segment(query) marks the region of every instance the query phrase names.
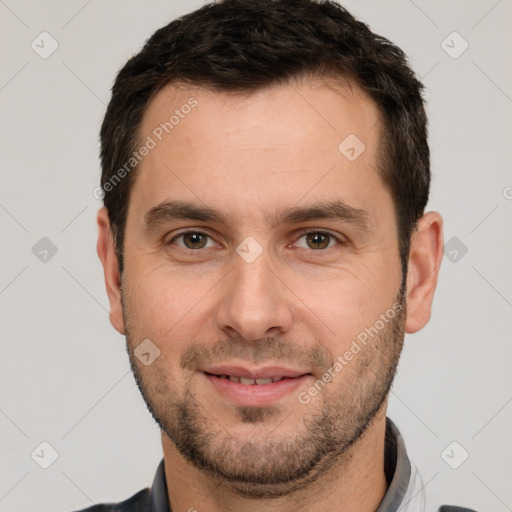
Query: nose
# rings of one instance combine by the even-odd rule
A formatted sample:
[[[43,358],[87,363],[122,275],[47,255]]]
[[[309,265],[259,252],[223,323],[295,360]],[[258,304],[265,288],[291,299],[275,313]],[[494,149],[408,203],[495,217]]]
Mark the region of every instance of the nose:
[[[292,323],[292,306],[293,294],[284,283],[275,270],[270,267],[268,259],[264,253],[255,261],[248,263],[237,255],[234,256],[234,265],[226,277],[226,281],[222,290],[222,295],[216,317],[218,328],[230,336],[234,336],[235,332],[246,341],[257,341],[272,335],[283,335],[291,329]]]

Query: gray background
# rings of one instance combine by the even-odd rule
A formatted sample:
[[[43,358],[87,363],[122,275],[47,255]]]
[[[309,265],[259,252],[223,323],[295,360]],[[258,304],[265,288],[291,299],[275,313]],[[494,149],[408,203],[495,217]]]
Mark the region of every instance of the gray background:
[[[99,502],[123,500],[150,483],[162,453],[158,429],[147,411],[130,372],[123,338],[110,327],[101,268],[95,252],[95,215],[100,203],[92,196],[99,179],[98,132],[115,73],[157,28],[203,2],[159,1],[29,1],[0,0],[1,42],[0,101],[1,105],[0,274],[1,340],[0,375],[0,511],[67,511]],[[423,331],[408,338],[391,399],[389,414],[402,430],[411,457],[421,472],[428,496],[428,511],[443,501],[498,512],[512,508],[512,445],[509,432],[512,421],[511,327],[512,323],[511,142],[511,1],[353,1],[344,4],[375,30],[403,48],[426,85],[431,132],[433,183],[430,207],[444,214],[447,247],[431,322]],[[45,60],[30,47],[34,40],[39,52],[51,50],[51,40],[38,34],[47,30],[59,48]],[[51,449],[39,444],[46,440],[59,456],[46,470],[39,465],[51,462]],[[46,236],[58,250],[53,256],[48,241],[38,242]],[[469,45],[463,54],[464,41],[452,33],[456,30]]]

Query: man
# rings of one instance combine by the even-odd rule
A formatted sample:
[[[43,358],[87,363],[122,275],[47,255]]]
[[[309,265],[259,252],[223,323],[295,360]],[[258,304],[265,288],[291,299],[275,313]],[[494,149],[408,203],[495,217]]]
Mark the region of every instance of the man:
[[[279,511],[424,511],[425,497],[421,478],[409,460],[398,429],[386,416],[387,399],[401,352],[405,332],[414,334],[428,322],[442,256],[442,219],[437,212],[424,213],[430,185],[429,152],[422,89],[402,51],[358,21],[336,3],[303,0],[227,0],[206,6],[158,30],[119,73],[101,131],[104,207],[98,214],[98,254],[103,264],[113,326],[125,336],[132,369],[147,406],[161,428],[164,456],[151,487],[118,504],[92,506],[89,510],[204,512],[254,510]],[[470,510],[444,506],[440,510]]]

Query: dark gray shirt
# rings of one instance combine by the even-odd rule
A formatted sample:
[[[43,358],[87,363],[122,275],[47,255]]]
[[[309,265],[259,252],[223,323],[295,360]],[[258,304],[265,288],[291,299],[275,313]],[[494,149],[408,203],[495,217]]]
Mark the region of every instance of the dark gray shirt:
[[[409,460],[403,439],[398,429],[391,420],[387,417],[385,445],[385,472],[388,485],[388,489],[376,512],[425,512],[425,501],[424,485],[418,472]],[[118,503],[98,504],[83,510],[80,512],[172,512],[169,507],[168,494],[165,473],[164,460],[162,459],[158,466],[151,488],[143,489],[125,501]],[[437,512],[476,512],[466,508],[443,505]]]

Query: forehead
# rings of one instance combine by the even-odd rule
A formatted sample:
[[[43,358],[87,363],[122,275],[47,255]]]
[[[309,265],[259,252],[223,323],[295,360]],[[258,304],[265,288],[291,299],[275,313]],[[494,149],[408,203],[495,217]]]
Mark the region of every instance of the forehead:
[[[307,194],[308,198],[335,199],[350,199],[355,206],[364,206],[366,196],[378,193],[386,194],[377,170],[380,119],[377,105],[355,85],[332,85],[318,79],[277,85],[245,94],[214,91],[180,85],[166,85],[151,101],[144,115],[139,134],[140,144],[151,139],[153,146],[139,166],[134,186],[141,200],[149,206],[167,200],[169,195],[175,194],[216,206],[229,195],[229,203],[221,206],[234,209],[257,205],[259,210],[273,209],[276,204],[294,204]]]

